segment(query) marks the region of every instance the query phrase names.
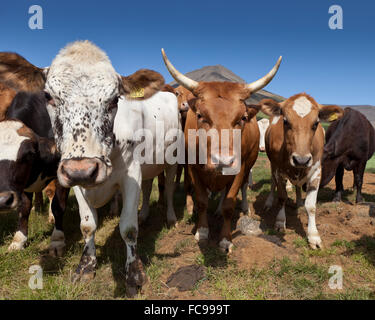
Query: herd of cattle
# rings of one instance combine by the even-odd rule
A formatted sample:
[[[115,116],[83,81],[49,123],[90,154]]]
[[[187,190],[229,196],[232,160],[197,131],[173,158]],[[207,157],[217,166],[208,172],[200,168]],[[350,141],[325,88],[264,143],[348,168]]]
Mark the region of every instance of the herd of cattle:
[[[278,230],[284,230],[286,226],[285,204],[287,199],[286,183],[292,183],[296,189],[297,205],[302,205],[301,188],[306,192],[305,206],[308,216],[307,238],[312,248],[323,247],[315,220],[318,189],[336,176],[336,191],[334,200],[339,201],[343,190],[342,182],[344,170],[353,170],[358,202],[362,201],[361,190],[365,166],[375,149],[374,129],[365,117],[353,109],[321,104],[305,93],[297,94],[280,103],[270,99],[264,99],[257,105],[248,105],[244,101],[272,80],[279,69],[281,58],[267,75],[249,84],[225,82],[197,82],[180,73],[169,61],[163,49],[162,54],[167,69],[180,86],[176,88],[164,84],[164,78],[155,71],[142,69],[129,76],[121,76],[114,69],[105,53],[89,41],[76,41],[62,49],[48,68],[38,68],[17,54],[6,52],[0,54],[0,211],[15,210],[19,215],[19,225],[8,250],[22,250],[27,240],[29,215],[32,207],[33,194],[40,194],[45,187],[50,200],[50,219],[55,225],[51,238],[50,254],[61,255],[65,246],[63,227],[63,217],[70,188],[73,188],[79,206],[80,226],[85,242],[83,253],[72,280],[94,277],[97,262],[94,237],[98,222],[96,209],[105,205],[120,191],[123,199],[119,225],[120,233],[126,245],[126,285],[128,294],[133,297],[147,280],[137,253],[138,224],[147,219],[153,179],[158,176],[160,202],[166,195],[168,225],[173,226],[177,221],[173,204],[174,188],[184,171],[187,213],[197,212],[198,218],[195,228],[195,240],[204,242],[209,236],[207,209],[210,192],[222,192],[219,209],[224,218],[218,247],[229,254],[232,249],[231,223],[238,192],[242,192],[241,208],[246,214],[249,209],[246,193],[248,186],[252,184],[251,171],[260,151],[266,151],[271,164],[272,180],[271,190],[265,204],[265,211],[273,207],[275,188],[278,196],[278,212],[275,225]],[[241,148],[238,155],[233,141],[229,141],[229,154],[222,155],[217,148],[211,150],[211,140],[207,138],[207,163],[164,163],[141,164],[132,156],[140,141],[134,138],[134,131],[148,129],[155,137],[159,128],[156,122],[163,123],[165,132],[171,129],[183,129],[187,157],[192,148],[199,148],[199,136],[193,146],[189,145],[189,129],[216,130],[221,134],[222,130],[239,131]],[[168,146],[174,142],[164,139],[164,148],[157,147],[159,142],[153,139],[153,159],[164,158]],[[237,166],[240,159],[240,171],[234,175],[223,174],[223,169]],[[326,134],[319,121],[333,122]],[[256,121],[256,115],[260,110],[270,118]],[[138,206],[141,190],[143,194],[142,208],[138,214]]]

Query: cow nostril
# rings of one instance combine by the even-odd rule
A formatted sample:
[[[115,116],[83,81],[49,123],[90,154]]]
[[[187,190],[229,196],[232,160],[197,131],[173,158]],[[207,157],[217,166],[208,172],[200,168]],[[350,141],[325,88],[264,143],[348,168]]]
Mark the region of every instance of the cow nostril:
[[[98,172],[99,168],[98,163],[95,163],[95,165],[92,169],[91,174],[90,172],[89,177],[93,179],[94,178],[98,175]]]
[[[12,194],[10,194],[6,202],[5,201],[5,205],[9,207],[13,204],[14,200],[14,195]]]

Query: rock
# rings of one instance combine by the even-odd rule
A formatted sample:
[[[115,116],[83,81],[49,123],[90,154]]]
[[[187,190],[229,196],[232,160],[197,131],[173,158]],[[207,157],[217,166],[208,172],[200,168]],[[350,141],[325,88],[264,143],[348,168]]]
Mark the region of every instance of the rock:
[[[176,272],[170,275],[166,282],[167,286],[171,288],[176,287],[180,291],[187,291],[192,289],[197,282],[203,278],[205,274],[202,266],[194,265],[190,265],[188,266],[180,267]]]
[[[260,228],[260,221],[255,220],[247,216],[244,216],[240,218],[237,223],[237,227],[241,232],[242,234],[247,235],[252,235],[257,236],[261,234],[262,234],[262,230]]]

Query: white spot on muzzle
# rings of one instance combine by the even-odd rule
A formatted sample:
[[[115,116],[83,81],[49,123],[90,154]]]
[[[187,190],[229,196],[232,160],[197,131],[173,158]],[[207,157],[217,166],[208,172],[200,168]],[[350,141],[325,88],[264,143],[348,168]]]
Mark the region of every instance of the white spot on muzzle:
[[[298,115],[299,116],[303,118],[304,117],[310,113],[312,106],[311,102],[305,97],[301,97],[297,99],[296,99],[293,106],[293,109]]]

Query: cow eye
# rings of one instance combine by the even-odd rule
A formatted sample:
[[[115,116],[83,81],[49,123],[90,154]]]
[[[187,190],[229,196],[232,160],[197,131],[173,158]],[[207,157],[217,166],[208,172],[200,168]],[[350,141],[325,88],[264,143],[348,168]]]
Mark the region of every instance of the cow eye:
[[[314,131],[316,130],[319,123],[319,120],[315,122],[312,128]]]
[[[44,94],[45,94],[46,101],[47,99],[48,104],[54,107],[56,107],[55,101],[54,100],[51,95],[47,92],[45,90]]]
[[[118,104],[118,97],[117,97],[113,99],[109,105],[109,109],[111,110],[115,108],[117,108]]]

